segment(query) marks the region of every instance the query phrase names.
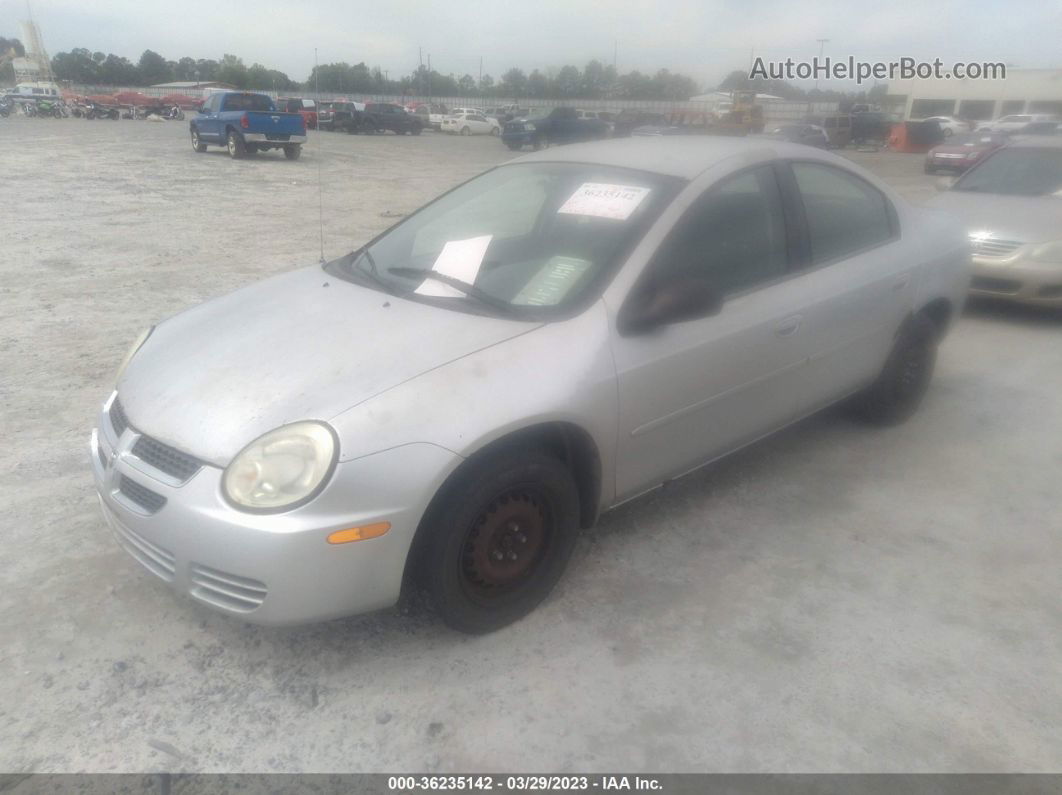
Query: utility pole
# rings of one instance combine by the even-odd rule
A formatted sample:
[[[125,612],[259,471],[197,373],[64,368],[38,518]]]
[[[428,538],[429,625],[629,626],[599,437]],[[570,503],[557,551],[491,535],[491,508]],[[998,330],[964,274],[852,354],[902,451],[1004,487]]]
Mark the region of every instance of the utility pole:
[[[431,105],[432,94],[431,77],[431,67],[430,52],[427,57],[427,82],[428,104]]]

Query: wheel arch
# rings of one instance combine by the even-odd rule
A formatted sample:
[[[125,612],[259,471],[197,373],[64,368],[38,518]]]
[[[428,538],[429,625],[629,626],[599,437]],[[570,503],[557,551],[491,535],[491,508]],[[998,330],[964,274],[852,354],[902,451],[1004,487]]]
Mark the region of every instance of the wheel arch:
[[[937,327],[942,336],[949,328],[954,318],[954,307],[949,299],[942,297],[936,297],[925,304],[915,313],[925,315],[931,319]]]
[[[580,507],[579,526],[587,529],[596,522],[599,512],[602,483],[602,466],[598,446],[589,432],[577,424],[569,421],[548,421],[534,424],[509,432],[498,438],[487,441],[470,454],[445,479],[430,500],[415,534],[407,557],[403,582],[409,582],[421,557],[427,532],[437,505],[451,486],[475,462],[486,456],[509,447],[539,447],[558,457],[570,469],[579,497]]]

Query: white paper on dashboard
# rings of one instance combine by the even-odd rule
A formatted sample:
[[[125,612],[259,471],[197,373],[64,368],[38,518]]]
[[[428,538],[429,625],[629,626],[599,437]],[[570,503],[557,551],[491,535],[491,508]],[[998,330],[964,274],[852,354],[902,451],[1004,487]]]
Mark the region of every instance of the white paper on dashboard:
[[[626,220],[650,192],[651,188],[600,183],[584,183],[572,194],[558,210],[558,214],[569,214]]]
[[[470,284],[474,284],[487,249],[492,239],[492,234],[461,240],[447,241],[433,265],[432,270]],[[465,293],[428,276],[415,290],[416,294],[443,297],[463,297]]]

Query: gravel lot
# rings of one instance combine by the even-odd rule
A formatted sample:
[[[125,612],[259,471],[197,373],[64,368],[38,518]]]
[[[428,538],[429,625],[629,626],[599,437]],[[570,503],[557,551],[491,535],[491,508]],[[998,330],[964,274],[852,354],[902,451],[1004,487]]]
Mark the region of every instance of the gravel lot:
[[[363,137],[314,133],[301,161],[287,162],[279,152],[233,162],[219,148],[198,156],[188,145],[186,123],[0,119],[4,235],[0,247],[0,511],[5,518],[0,588],[0,772],[125,771],[1057,771],[1062,769],[1062,631],[1059,473],[1062,468],[1062,317],[986,305],[971,307],[942,349],[937,378],[922,412],[899,429],[868,430],[829,411],[608,515],[583,538],[557,593],[528,619],[486,638],[457,636],[417,607],[299,629],[260,629],[223,617],[169,592],[113,543],[96,504],[86,457],[89,431],[121,357],[140,329],[178,310],[319,257],[318,211],[324,214],[326,257],[346,252],[444,188],[510,156],[497,140],[436,135]],[[933,192],[918,155],[852,154],[916,200]]]

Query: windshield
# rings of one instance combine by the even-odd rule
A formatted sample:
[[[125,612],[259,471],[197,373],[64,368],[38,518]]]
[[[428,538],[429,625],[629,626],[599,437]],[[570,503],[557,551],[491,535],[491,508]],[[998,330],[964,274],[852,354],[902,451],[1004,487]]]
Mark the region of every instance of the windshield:
[[[370,245],[336,264],[337,274],[389,292],[467,310],[539,316],[555,314],[577,302],[610,273],[617,261],[639,238],[676,191],[682,180],[616,168],[574,163],[528,163],[499,167],[453,190],[382,235]],[[461,289],[450,283],[455,279],[473,290]]]
[[[979,166],[970,171],[955,184],[954,189],[965,191],[1028,196],[1062,195],[1062,147],[1041,149],[1035,148],[1016,147],[997,150]]]

